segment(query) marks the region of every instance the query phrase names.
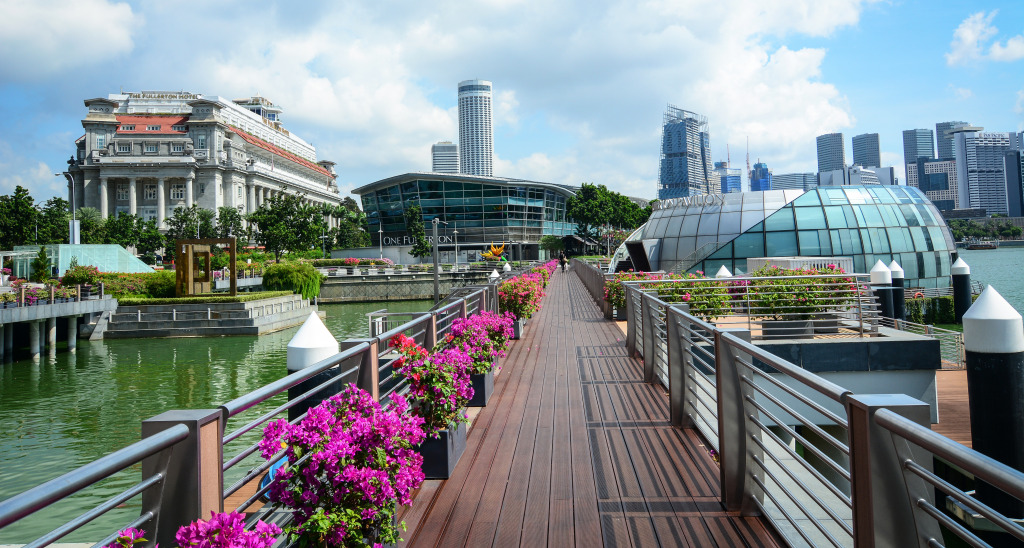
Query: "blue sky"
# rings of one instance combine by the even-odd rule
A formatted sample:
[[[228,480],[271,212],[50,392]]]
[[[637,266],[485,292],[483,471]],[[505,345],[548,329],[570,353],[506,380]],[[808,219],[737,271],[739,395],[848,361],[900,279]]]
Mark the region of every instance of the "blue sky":
[[[575,1],[483,0],[476,2],[268,2],[225,0],[185,9],[180,4],[88,0],[0,1],[0,193],[10,193],[17,183],[30,188],[38,200],[67,192],[59,172],[82,132],[83,100],[123,90],[183,90],[232,98],[260,93],[284,107],[285,126],[317,147],[320,158],[336,161],[342,192],[402,172],[430,169],[430,144],[440,140],[457,141],[456,84],[462,79],[481,78],[494,82],[496,175],[570,184],[592,181],[633,196],[655,196],[662,115],[668,103],[709,116],[714,159],[724,160],[728,143],[734,167],[743,167],[746,141],[749,137],[751,162],[761,159],[776,173],[816,170],[815,135],[843,131],[849,160],[852,135],[879,132],[884,162],[894,165],[903,180],[901,131],[961,119],[994,131],[1024,131],[1024,3],[1017,1],[952,2],[843,0],[633,0]]]

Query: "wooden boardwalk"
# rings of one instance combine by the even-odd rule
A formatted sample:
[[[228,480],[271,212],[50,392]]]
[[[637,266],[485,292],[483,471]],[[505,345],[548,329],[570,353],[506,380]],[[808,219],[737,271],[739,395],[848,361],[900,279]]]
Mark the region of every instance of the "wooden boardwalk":
[[[632,546],[753,547],[781,545],[760,520],[725,512],[719,502],[718,469],[697,434],[669,426],[667,396],[661,388],[642,383],[642,364],[626,355],[624,338],[614,323],[605,320],[575,274],[554,273],[542,309],[527,325],[523,339],[515,342],[499,376],[490,403],[474,419],[465,452],[450,480],[426,482],[402,517],[409,527],[404,545],[420,547],[541,546],[563,547]]]

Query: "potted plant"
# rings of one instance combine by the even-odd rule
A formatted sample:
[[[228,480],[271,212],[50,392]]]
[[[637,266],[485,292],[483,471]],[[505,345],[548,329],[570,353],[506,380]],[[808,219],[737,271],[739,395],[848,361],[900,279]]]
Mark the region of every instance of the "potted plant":
[[[520,339],[524,323],[540,308],[541,299],[545,296],[543,289],[541,275],[534,273],[528,273],[510,279],[500,283],[498,287],[499,303],[499,309],[504,311],[511,312],[516,321],[513,325],[513,339]]]
[[[463,349],[472,359],[469,369],[473,395],[467,404],[471,407],[485,407],[493,390],[493,379],[495,372],[501,370],[497,365],[498,359],[507,355],[508,344],[513,335],[513,317],[509,312],[499,315],[489,311],[485,311],[479,314],[454,320],[449,333],[442,342],[440,348],[454,347]]]
[[[464,349],[455,347],[445,348],[430,354],[412,339],[399,333],[388,344],[401,355],[394,363],[395,370],[407,379],[413,414],[423,419],[423,425],[427,438],[417,449],[423,457],[423,471],[427,479],[445,479],[449,477],[465,449],[467,416],[463,410],[473,395],[469,372],[472,359]]]
[[[721,280],[706,278],[701,270],[696,273],[687,273],[683,275],[671,274],[662,279],[669,280],[696,280],[689,283],[663,283],[658,286],[659,294],[673,302],[683,302],[688,303],[691,314],[709,322],[723,315],[729,307],[730,296],[728,289],[728,282]]]
[[[13,292],[4,292],[0,294],[0,307],[5,308],[12,308],[17,307],[17,295]]]
[[[179,548],[191,548],[200,546],[206,548],[270,548],[277,540],[282,531],[279,526],[258,520],[250,531],[245,531],[245,515],[237,512],[223,513],[211,512],[211,518],[207,520],[196,520],[186,526],[180,527],[175,536],[176,543]],[[104,548],[132,548],[137,545],[141,546],[148,542],[145,537],[145,531],[137,528],[128,528],[118,532],[112,542],[104,546]]]
[[[410,505],[412,492],[423,482],[422,458],[415,448],[424,438],[423,419],[409,412],[409,406],[402,396],[394,395],[386,410],[365,391],[350,385],[341,392],[309,410],[305,418],[294,425],[281,418],[268,424],[259,445],[264,459],[277,461],[283,448],[288,464],[276,473],[269,492],[270,500],[291,508],[293,519],[287,530],[292,538],[310,546],[361,547],[398,543],[399,528],[404,529],[404,523],[395,523],[397,504]]]
[[[611,308],[614,318],[618,321],[625,321],[627,318],[625,289],[621,282],[629,281],[648,280],[658,280],[663,277],[658,274],[654,274],[646,272],[636,272],[629,270],[615,273],[613,279],[605,282],[605,299]]]
[[[818,278],[809,277],[809,271],[804,269],[787,269],[774,265],[766,265],[752,273],[748,299],[751,316],[762,318],[762,336],[767,339],[776,338],[813,338],[813,316],[823,310],[820,304],[821,293],[818,285]]]

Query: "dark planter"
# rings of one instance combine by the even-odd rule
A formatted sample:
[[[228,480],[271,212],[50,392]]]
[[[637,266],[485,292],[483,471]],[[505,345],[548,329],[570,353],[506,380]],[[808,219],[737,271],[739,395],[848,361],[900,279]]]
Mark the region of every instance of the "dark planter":
[[[81,289],[81,299],[83,300],[91,298],[92,288],[91,286],[82,286]]]
[[[810,320],[762,320],[762,335],[764,339],[800,339],[813,338],[814,331],[813,322]]]
[[[36,305],[46,305],[50,304],[48,299],[39,299],[38,301],[37,299]]]
[[[815,334],[834,334],[839,332],[839,319],[835,314],[829,313],[823,313],[814,315],[814,323],[813,330]]]
[[[487,406],[488,400],[493,392],[494,384],[494,373],[491,371],[484,374],[471,374],[470,377],[474,394],[467,405],[470,407],[483,407]]]
[[[424,442],[416,449],[423,457],[423,469],[426,479],[445,479],[449,478],[466,447],[467,432],[465,423],[459,423],[457,427],[450,426],[447,430],[441,431],[436,439],[428,435]]]
[[[513,323],[513,334],[512,339],[517,340],[521,339],[521,338],[526,321],[517,319]]]
[[[625,307],[616,307],[614,310],[614,319],[617,321],[628,321],[627,312]]]

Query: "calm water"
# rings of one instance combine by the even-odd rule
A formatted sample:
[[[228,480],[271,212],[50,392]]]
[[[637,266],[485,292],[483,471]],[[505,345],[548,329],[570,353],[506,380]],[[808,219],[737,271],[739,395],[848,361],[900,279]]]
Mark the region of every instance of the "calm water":
[[[93,342],[81,341],[75,354],[62,351],[42,357],[41,361],[22,360],[0,364],[0,501],[139,440],[141,421],[167,410],[212,408],[286,375],[286,346],[298,327],[262,336],[174,339],[116,340]],[[0,530],[0,544],[28,542],[140,480],[138,466],[112,478],[74,500]],[[367,336],[366,313],[386,307],[392,311],[419,311],[429,309],[430,301],[321,305],[327,314],[326,325],[339,340]],[[140,507],[136,501],[117,511],[117,515],[72,534],[65,541],[98,541],[114,528],[138,516]],[[247,462],[228,472],[244,473]],[[234,444],[233,454],[243,446]]]
[[[960,250],[960,256],[970,266],[972,279],[987,285],[991,285],[1019,312],[1024,313],[1024,262],[1024,247],[1004,247],[994,250]]]

